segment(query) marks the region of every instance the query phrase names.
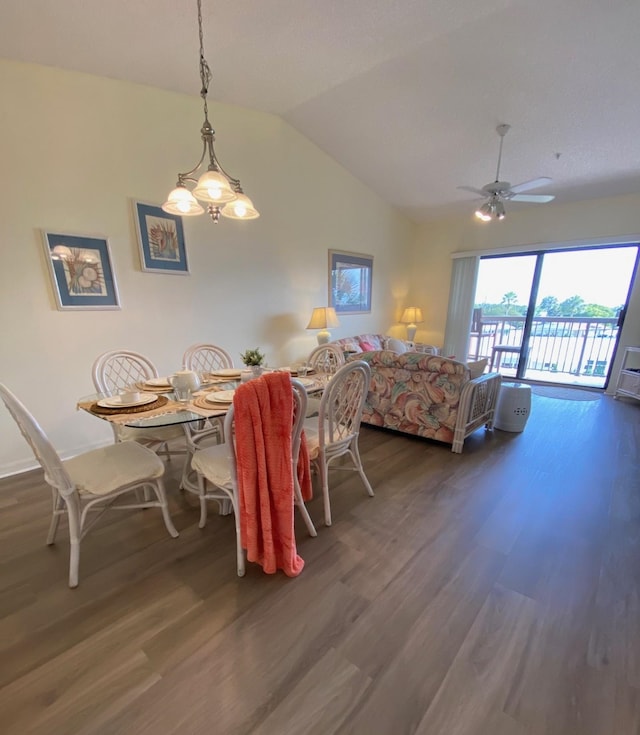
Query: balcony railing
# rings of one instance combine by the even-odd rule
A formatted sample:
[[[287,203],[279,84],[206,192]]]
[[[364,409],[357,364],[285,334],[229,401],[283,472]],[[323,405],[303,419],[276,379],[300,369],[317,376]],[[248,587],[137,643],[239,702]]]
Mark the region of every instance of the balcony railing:
[[[593,385],[603,385],[613,359],[618,327],[618,318],[550,317],[534,317],[529,340],[525,377],[536,377],[554,382],[577,382]],[[499,345],[522,346],[524,320],[522,316],[484,316],[474,319],[474,330],[471,334],[470,359],[491,358],[494,346]],[[501,370],[514,375],[520,355],[506,352],[502,357]],[[548,373],[547,377],[531,373]]]

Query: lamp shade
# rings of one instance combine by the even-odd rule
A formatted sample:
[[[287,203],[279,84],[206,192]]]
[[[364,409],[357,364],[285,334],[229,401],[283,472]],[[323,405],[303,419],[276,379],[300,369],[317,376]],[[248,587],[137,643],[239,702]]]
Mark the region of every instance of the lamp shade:
[[[254,219],[259,217],[259,213],[255,208],[252,201],[244,193],[238,193],[235,200],[225,205],[221,211],[222,216],[233,219]]]
[[[401,318],[401,323],[406,324],[414,324],[424,322],[423,314],[420,307],[407,307],[404,311]]]
[[[204,210],[197,201],[189,190],[183,186],[178,186],[170,192],[167,200],[162,206],[162,210],[168,213],[181,216],[194,216],[202,214]]]
[[[413,342],[417,328],[415,323],[423,322],[424,320],[421,308],[417,307],[406,307],[401,318],[401,323],[407,324],[407,335],[409,341]]]
[[[309,329],[317,329],[322,330],[317,333],[317,339],[319,344],[324,344],[328,342],[330,338],[330,334],[327,328],[340,326],[334,307],[317,307],[313,309],[311,318],[306,328]]]
[[[491,207],[489,203],[485,203],[475,211],[475,216],[482,221],[491,221]]]
[[[235,200],[237,195],[232,189],[228,180],[223,174],[218,171],[209,169],[205,173],[201,175],[193,192],[193,196],[198,200],[217,204],[223,204]]]

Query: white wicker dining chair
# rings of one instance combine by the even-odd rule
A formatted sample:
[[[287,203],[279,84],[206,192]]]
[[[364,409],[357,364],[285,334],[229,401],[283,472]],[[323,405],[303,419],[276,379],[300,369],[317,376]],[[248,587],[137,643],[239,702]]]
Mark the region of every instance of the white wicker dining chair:
[[[304,429],[311,462],[319,474],[323,495],[325,522],[327,526],[331,525],[331,514],[328,477],[330,469],[337,469],[355,471],[360,475],[369,496],[373,496],[374,492],[365,473],[359,452],[358,441],[363,409],[370,383],[370,367],[365,361],[354,361],[344,364],[332,377],[323,393],[317,418],[307,418],[304,423]],[[330,467],[333,460],[346,455],[351,459],[353,466]]]
[[[340,347],[330,344],[324,344],[316,347],[310,354],[307,361],[308,367],[318,373],[328,375],[332,375],[345,363],[345,359],[343,351]],[[307,418],[319,415],[320,398],[310,396],[308,402],[306,414]]]
[[[200,422],[189,422],[182,425],[186,439],[187,452],[180,482],[181,489],[192,490],[193,487],[189,481],[189,477],[192,473],[191,464],[194,453],[199,449],[222,442],[224,435],[224,417],[214,418],[204,419]],[[182,363],[185,368],[205,375],[213,373],[217,370],[233,368],[233,361],[229,353],[217,345],[206,343],[198,343],[189,347],[184,353]]]
[[[233,429],[235,410],[233,404],[225,416],[224,429],[225,440],[223,444],[200,449],[195,452],[191,465],[198,475],[199,490],[201,513],[199,525],[202,529],[206,524],[208,500],[215,500],[222,504],[230,502],[234,513],[236,534],[237,570],[238,576],[245,576],[245,560],[241,537],[237,471],[237,460]],[[294,480],[294,502],[301,514],[310,535],[317,536],[317,532],[305,506],[298,481],[296,469],[299,455],[306,404],[306,390],[299,381],[291,379],[294,403],[291,454],[292,469]]]
[[[80,542],[106,509],[121,510],[160,507],[168,533],[174,537],[178,536],[169,513],[163,481],[164,465],[153,451],[135,442],[122,442],[86,452],[70,459],[62,461],[40,426],[30,412],[6,386],[0,384],[0,396],[44,471],[44,479],[52,489],[53,511],[47,539],[48,546],[54,543],[60,516],[66,513],[68,517],[70,546],[69,587],[78,586]],[[119,505],[115,502],[121,495],[142,489],[145,492],[137,494],[138,502]],[[151,491],[150,499],[139,500],[147,490]],[[96,514],[89,520],[89,513]]]
[[[112,350],[99,355],[92,367],[92,380],[97,391],[110,396],[130,390],[132,385],[140,385],[151,379],[159,377],[159,372],[153,363],[143,355],[129,350]],[[184,454],[184,449],[169,451],[168,441],[184,438],[184,432],[180,425],[175,426],[140,428],[126,427],[111,423],[116,442],[133,440],[145,445],[157,452],[169,457],[174,453]]]
[[[342,349],[334,345],[328,344],[324,344],[316,347],[310,354],[307,361],[310,368],[322,373],[334,374],[345,362],[345,358]]]
[[[182,363],[185,368],[200,373],[212,373],[217,370],[234,367],[232,358],[228,352],[222,348],[216,345],[207,343],[198,343],[189,347],[184,353]]]

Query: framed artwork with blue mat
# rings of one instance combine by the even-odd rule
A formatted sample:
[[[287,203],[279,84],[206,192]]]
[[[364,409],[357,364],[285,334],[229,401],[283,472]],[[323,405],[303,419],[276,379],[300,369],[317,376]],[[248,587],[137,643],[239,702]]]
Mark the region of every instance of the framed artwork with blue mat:
[[[336,250],[329,250],[329,306],[334,307],[336,313],[352,314],[371,313],[371,307],[373,256]]]
[[[50,232],[43,232],[46,260],[50,271],[56,303],[59,310],[99,310],[120,308],[118,293],[107,239],[101,236],[79,235]]]
[[[188,263],[182,219],[178,216],[164,212],[160,206],[137,201],[133,203],[142,270],[146,272],[165,273],[184,275],[189,275]]]

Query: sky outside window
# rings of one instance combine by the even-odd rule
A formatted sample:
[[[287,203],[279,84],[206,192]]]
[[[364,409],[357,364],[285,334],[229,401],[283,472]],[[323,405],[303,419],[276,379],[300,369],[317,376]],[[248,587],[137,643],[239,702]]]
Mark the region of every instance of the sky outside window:
[[[637,247],[622,247],[617,248],[577,251],[554,251],[545,254],[538,296],[538,301],[550,295],[560,302],[577,295],[586,303],[607,306],[612,308],[619,307],[625,302],[632,272],[635,263]],[[532,282],[536,255],[481,259],[475,299],[476,304],[499,304],[507,292],[516,292],[518,305],[524,305],[528,303]]]

